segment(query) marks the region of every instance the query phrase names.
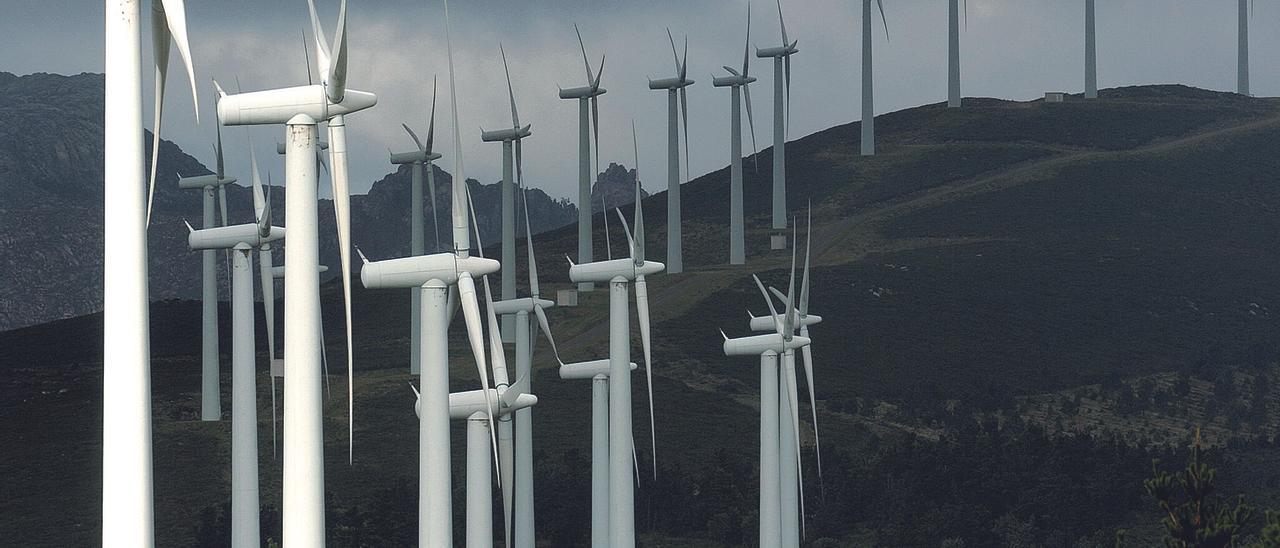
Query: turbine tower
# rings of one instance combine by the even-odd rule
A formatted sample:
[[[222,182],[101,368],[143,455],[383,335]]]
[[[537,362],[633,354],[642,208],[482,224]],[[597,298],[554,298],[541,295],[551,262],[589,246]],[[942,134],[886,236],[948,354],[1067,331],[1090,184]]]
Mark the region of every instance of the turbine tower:
[[[770,236],[770,248],[776,250],[785,248],[786,240],[784,232],[786,228],[786,195],[785,144],[789,119],[790,87],[790,57],[799,51],[796,47],[798,41],[789,41],[786,31],[780,1],[778,0],[778,9],[782,40],[782,45],[763,49],[757,48],[756,55],[760,58],[772,58],[774,62],[774,102],[772,212],[771,228],[776,232]]]
[[[1238,0],[1238,66],[1237,93],[1244,95],[1250,95],[1249,70],[1249,21],[1251,14],[1251,0]]]
[[[874,107],[872,17],[872,0],[862,0],[862,107],[861,130],[861,156],[875,156],[875,116]],[[886,18],[884,13],[882,0],[875,0],[883,22],[887,41],[889,40],[889,35]]]
[[[269,270],[272,283],[264,285],[264,313],[267,319],[268,350],[271,357],[270,364],[272,408],[272,424],[273,458],[275,458],[278,442],[277,421],[278,423],[276,378],[284,379],[284,360],[276,357],[275,345],[274,280],[284,280],[286,270],[285,266],[271,266],[270,244],[263,244],[261,253],[262,269]],[[325,341],[322,316],[317,316],[316,321],[320,346],[326,396],[331,398],[330,379]],[[329,268],[325,265],[317,265],[317,276],[323,275]]]
[[[152,460],[152,444],[147,247],[147,206],[141,197],[148,191],[144,171],[142,104],[141,2],[134,0],[106,0],[104,28],[105,85],[104,90],[104,273],[102,505],[102,545],[148,548],[154,545],[154,518]],[[156,77],[154,140],[158,141],[171,41],[175,42],[186,67],[193,94],[193,104],[197,105],[194,73],[187,38],[185,10],[182,0],[152,0],[152,32]]]
[[[212,249],[202,250],[202,346],[201,421],[217,421],[221,419],[220,391],[220,368],[218,326],[218,292],[216,276],[216,251]],[[201,189],[203,208],[203,228],[215,228],[215,201],[221,206],[221,226],[227,226],[227,213],[225,185],[236,182],[236,178],[225,176],[220,127],[217,123],[217,138],[215,147],[216,163],[216,174],[179,178],[177,186],[181,189]],[[215,200],[215,189],[218,194]]]
[[[559,378],[566,380],[583,379],[592,381],[591,492],[591,547],[596,548],[606,548],[610,546],[610,488],[609,396],[610,390],[609,386],[610,360],[606,358],[597,360],[559,365]],[[634,371],[638,366],[632,361],[629,365],[629,371]]]
[[[960,24],[961,0],[948,0],[949,11],[948,28],[948,108],[957,108],[961,107],[960,44]],[[967,25],[967,0],[963,0],[964,4],[963,8],[966,25]]]
[[[687,36],[685,39],[683,56],[678,55],[669,28],[667,32],[672,50],[676,73],[675,77],[656,80],[649,78],[649,90],[666,90],[668,98],[668,159],[667,234],[667,272],[673,274],[682,273],[682,221],[680,187],[679,130],[677,119],[677,106],[682,114],[685,137],[685,163],[688,170],[688,130],[687,87],[694,84],[694,80],[687,78]]]
[[[593,261],[591,182],[598,170],[599,140],[599,122],[598,97],[607,91],[599,85],[605,60],[603,53],[597,70],[593,73],[580,32],[576,24],[574,26],[583,56],[587,80],[587,86],[559,90],[559,98],[564,99],[577,99],[579,108],[579,173],[578,228],[578,262],[588,263]],[[592,151],[591,133],[594,128],[594,149],[596,156],[596,169],[593,169],[590,159]],[[578,284],[578,291],[592,291],[595,285],[588,282]],[[604,216],[607,220],[608,212]]]
[[[713,76],[713,87],[729,87],[731,92],[730,187],[730,265],[745,265],[745,240],[744,231],[742,154],[741,137],[741,110],[742,94],[746,99],[746,107],[753,148],[753,158],[758,162],[749,85],[757,80],[749,74],[750,22],[750,4],[748,4],[746,35],[741,72],[727,65],[723,67],[731,75],[723,77]]]
[[[441,249],[437,218],[436,199],[436,191],[433,162],[443,156],[433,151],[436,96],[436,84],[433,78],[433,90],[431,114],[426,143],[424,144],[407,124],[401,124],[419,148],[414,152],[390,153],[390,162],[396,165],[411,164],[411,223],[410,254],[416,256],[425,254],[424,244],[423,187],[423,170],[427,172],[428,191],[430,198],[436,252]],[[416,375],[420,373],[420,323],[421,293],[415,287],[411,292],[411,330],[410,373]]]
[[[352,449],[352,375],[353,363],[350,294],[350,222],[345,115],[375,106],[378,98],[372,93],[346,89],[348,54],[346,26],[346,0],[342,1],[332,51],[322,38],[323,34],[313,1],[308,0],[321,84],[224,95],[217,106],[224,125],[286,125],[286,214],[292,235],[286,250],[286,265],[308,265],[304,268],[286,270],[285,299],[289,312],[285,317],[285,369],[290,372],[285,379],[285,432],[282,492],[283,542],[290,545],[324,546],[323,429],[320,383],[321,356],[318,336],[319,282],[310,265],[319,264],[319,231],[316,205],[318,192],[315,162],[318,123],[328,121],[333,194],[343,284],[347,342],[349,440],[349,462]]]
[[[264,197],[255,156],[252,152],[255,223],[196,230],[189,226],[188,244],[192,250],[232,249],[232,436],[231,547],[236,548],[255,548],[261,545],[259,526],[258,451],[255,350],[252,259],[250,255],[254,249],[284,238],[284,228],[271,226],[269,195]],[[272,283],[269,270],[260,272],[264,289]]]
[[[1089,99],[1097,98],[1097,68],[1096,45],[1096,33],[1095,0],[1085,0],[1085,85],[1084,98]]]
[[[506,300],[515,298],[515,198],[516,179],[521,177],[522,165],[521,140],[531,135],[531,125],[520,125],[504,49],[500,46],[509,94],[511,108],[512,124],[510,128],[491,131],[481,130],[483,142],[501,142],[503,149],[503,181],[501,187],[502,231],[502,252],[501,299]],[[515,318],[510,315],[503,315],[501,329],[503,342],[509,343],[514,342]]]
[[[634,451],[632,427],[630,367],[630,335],[628,305],[628,284],[635,283],[637,312],[648,380],[651,426],[652,434],[653,422],[650,329],[646,275],[661,273],[664,267],[662,263],[646,261],[644,253],[643,213],[637,172],[635,208],[636,238],[631,238],[631,232],[619,210],[618,214],[627,233],[631,257],[577,265],[570,262],[569,276],[572,282],[590,281],[608,283],[610,288],[609,407],[609,546],[626,548],[635,546],[634,485],[632,478]],[[654,473],[656,478],[656,447]],[[633,149],[635,139],[633,125]]]

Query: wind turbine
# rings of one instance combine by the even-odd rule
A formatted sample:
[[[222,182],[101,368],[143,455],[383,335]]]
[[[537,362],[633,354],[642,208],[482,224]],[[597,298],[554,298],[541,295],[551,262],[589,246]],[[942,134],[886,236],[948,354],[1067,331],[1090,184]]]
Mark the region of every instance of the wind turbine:
[[[256,394],[255,347],[252,262],[251,252],[265,244],[282,239],[285,234],[284,228],[271,226],[269,196],[264,196],[255,156],[251,149],[255,219],[253,223],[195,230],[189,226],[189,246],[192,250],[231,249],[232,253],[232,446],[231,547],[248,548],[260,546]],[[272,283],[268,270],[260,272],[264,288]]]
[[[286,248],[286,265],[318,265],[319,240],[315,159],[318,123],[328,121],[333,194],[343,284],[347,341],[349,456],[351,461],[353,425],[352,379],[353,365],[350,293],[350,222],[345,115],[375,106],[378,98],[372,93],[346,89],[347,63],[346,0],[342,1],[332,50],[322,41],[323,32],[312,0],[308,0],[321,84],[224,95],[218,105],[221,120],[227,125],[286,125],[286,213],[291,233],[290,244]],[[324,546],[323,427],[320,388],[320,352],[316,322],[319,306],[318,277],[308,268],[286,270],[285,299],[290,312],[285,317],[285,367],[289,372],[285,380],[285,426],[283,492],[283,537],[286,543],[313,546]]]
[[[400,153],[390,153],[390,162],[395,165],[410,164],[412,177],[411,190],[411,226],[410,255],[421,255],[425,253],[423,225],[423,172],[425,167],[427,173],[428,191],[430,196],[435,245],[434,250],[441,250],[436,204],[436,189],[432,162],[443,156],[433,150],[436,95],[436,84],[433,78],[432,107],[428,132],[425,145],[407,124],[401,124],[419,148],[415,151]],[[417,375],[420,371],[420,323],[421,293],[416,288],[411,291],[411,335],[410,374]]]
[[[1089,99],[1097,98],[1097,76],[1095,0],[1085,0],[1085,85],[1084,98]]]
[[[134,0],[106,0],[104,26],[105,85],[104,90],[104,273],[102,505],[102,545],[146,548],[154,545],[154,524],[150,366],[147,246],[147,206],[142,197],[148,192],[144,171],[142,104],[141,2]],[[152,0],[152,32],[156,77],[156,131],[152,137],[158,141],[171,40],[176,43],[188,73],[195,105],[199,105],[188,43],[184,3],[180,0]]]
[[[749,84],[754,83],[757,79],[749,75],[750,22],[750,4],[748,4],[747,19],[747,27],[741,72],[727,65],[722,67],[731,74],[723,77],[713,76],[713,87],[729,87],[731,91],[731,107],[730,172],[731,177],[730,194],[730,265],[745,265],[745,240],[744,231],[742,154],[741,135],[741,108],[742,94],[746,95],[746,106],[753,147],[753,159],[757,154]]]
[[[685,39],[683,56],[677,54],[673,38],[669,29],[667,31],[672,50],[676,73],[676,77],[664,78],[655,80],[650,77],[648,85],[650,90],[666,90],[668,99],[668,151],[667,242],[667,272],[674,274],[682,272],[682,218],[680,188],[681,181],[679,151],[679,126],[677,122],[677,105],[682,116],[685,136],[685,161],[687,171],[689,158],[688,149],[688,129],[687,88],[696,82],[687,77],[687,36]]]
[[[1252,0],[1238,0],[1238,68],[1237,93],[1244,95],[1250,95],[1249,70],[1249,22],[1252,12]]]
[[[202,250],[202,348],[201,421],[217,421],[221,419],[220,393],[220,368],[218,327],[218,293],[216,275],[216,251],[212,249]],[[216,174],[179,178],[178,185],[180,189],[200,189],[202,193],[203,211],[203,229],[218,226],[215,222],[215,201],[220,201],[222,217],[221,226],[227,226],[227,213],[225,185],[236,182],[236,178],[225,176],[220,127],[217,123],[217,139],[215,147],[216,163]],[[215,188],[219,195],[215,200]]]
[[[515,298],[515,195],[515,190],[522,167],[521,140],[531,135],[529,123],[521,127],[504,50],[500,47],[510,100],[512,125],[510,128],[488,131],[481,129],[483,142],[501,142],[503,147],[503,180],[501,188],[502,230],[502,252],[501,299],[506,300]],[[509,343],[514,342],[514,316],[503,315],[501,329],[503,342]]]
[[[629,547],[635,544],[633,463],[634,451],[632,431],[630,361],[630,335],[628,305],[628,284],[634,283],[636,291],[637,313],[645,359],[649,393],[651,434],[653,429],[652,379],[649,311],[646,276],[663,272],[663,263],[646,261],[644,251],[643,212],[637,167],[635,210],[636,236],[634,240],[621,212],[617,212],[627,234],[631,257],[584,264],[570,264],[569,278],[574,283],[586,281],[608,283],[610,288],[609,399],[609,486],[610,538],[608,545],[612,547]],[[635,148],[635,133],[633,124],[633,148]],[[656,478],[656,446],[654,453]]]
[[[761,49],[757,48],[756,55],[760,58],[772,58],[774,62],[774,100],[772,214],[771,228],[776,232],[770,237],[770,248],[776,250],[785,248],[786,210],[786,188],[785,149],[786,133],[789,120],[791,56],[798,52],[796,45],[798,41],[789,41],[786,31],[780,1],[778,0],[778,8],[782,42],[780,46]]]
[[[592,381],[591,492],[591,547],[596,548],[606,548],[610,546],[610,440],[609,436],[610,408],[609,400],[610,396],[609,377],[611,371],[609,358],[590,361],[566,364],[560,364],[559,377],[566,380],[584,379]],[[638,366],[631,361],[628,371],[634,371]]]
[[[872,0],[862,0],[862,107],[861,130],[861,156],[875,156],[875,122],[873,72],[872,7]],[[890,37],[884,12],[882,0],[875,0],[884,24],[887,43]]]
[[[785,533],[788,546],[798,543],[791,511],[786,508],[797,502],[796,498],[784,499],[782,466],[792,463],[798,472],[798,459],[783,461],[781,454],[790,452],[791,447],[782,448],[786,441],[782,436],[781,422],[789,423],[794,434],[797,405],[794,388],[794,377],[781,376],[788,386],[779,386],[779,356],[794,355],[794,350],[809,345],[809,338],[793,334],[794,300],[788,300],[786,316],[779,316],[768,293],[757,276],[752,277],[768,305],[775,333],[749,336],[731,339],[722,332],[724,353],[728,356],[759,355],[761,360],[761,377],[760,436],[761,452],[760,471],[759,546],[764,547],[782,547]],[[780,394],[787,394],[787,413],[781,413]],[[789,294],[794,290],[794,255]],[[798,457],[799,449],[797,440],[793,451]]]
[[[596,166],[598,170],[599,138],[599,122],[598,97],[607,92],[600,85],[605,59],[603,53],[598,70],[593,73],[580,32],[576,24],[574,26],[583,56],[587,80],[587,86],[559,90],[559,98],[564,99],[577,99],[579,108],[579,165],[578,258],[579,262],[588,263],[593,261],[591,186],[597,170],[592,168],[590,160],[592,149],[590,129],[594,127]],[[578,285],[578,291],[592,291],[595,285],[591,283],[582,283]],[[607,222],[608,211],[604,213]]]
[[[960,70],[960,24],[961,0],[948,0],[949,11],[948,30],[948,108],[957,108],[961,107]],[[967,27],[967,0],[963,0],[964,4],[963,9],[965,21]]]
[[[498,432],[502,477],[507,477],[512,489],[503,488],[505,525],[507,544],[513,543],[518,547],[532,547],[535,543],[532,470],[532,410],[527,407],[514,411],[514,448],[507,442],[512,439],[512,414],[505,411],[499,415]],[[491,302],[490,307],[496,315],[510,314],[515,316],[515,349],[517,382],[522,383],[521,392],[528,393],[531,385],[533,345],[536,334],[530,323],[530,313],[536,317],[537,324],[550,343],[553,353],[560,360],[544,309],[555,306],[555,302],[541,298],[535,257],[526,200],[522,189],[528,256],[530,297]],[[495,377],[495,384],[499,386],[505,382]],[[509,456],[514,452],[514,462]],[[514,518],[514,535],[512,523]]]
[[[501,265],[495,260],[470,256],[468,204],[458,119],[457,98],[447,0],[445,0],[445,27],[448,52],[454,147],[453,191],[451,208],[453,251],[365,263],[361,271],[361,280],[366,288],[420,288],[422,293],[421,348],[421,416],[419,428],[419,546],[452,546],[452,537],[448,371],[449,293],[454,286],[463,312],[469,342],[486,395],[488,391],[482,327],[474,278],[498,271]]]

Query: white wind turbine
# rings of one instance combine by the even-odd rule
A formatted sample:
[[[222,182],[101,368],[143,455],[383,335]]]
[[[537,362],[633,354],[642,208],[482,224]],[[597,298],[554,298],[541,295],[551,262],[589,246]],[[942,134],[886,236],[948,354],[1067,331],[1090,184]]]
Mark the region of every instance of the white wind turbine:
[[[1085,85],[1084,98],[1089,99],[1097,98],[1098,94],[1097,89],[1096,25],[1095,8],[1095,0],[1085,0]]]
[[[785,248],[786,210],[786,194],[785,145],[789,118],[791,61],[790,57],[799,51],[796,47],[797,41],[789,41],[785,26],[780,1],[778,0],[778,8],[782,42],[780,46],[761,49],[757,48],[756,55],[760,58],[772,58],[774,62],[774,117],[773,140],[772,203],[771,227],[775,232],[770,239],[770,247],[775,250]]]
[[[212,249],[202,250],[202,346],[201,421],[217,421],[221,419],[220,391],[220,369],[218,323],[218,292],[216,276],[216,251]],[[221,207],[221,226],[227,226],[227,210],[225,185],[236,182],[237,178],[225,176],[220,126],[216,124],[217,140],[215,146],[216,174],[179,178],[178,185],[180,189],[198,189],[202,191],[203,214],[202,229],[215,227],[215,200]],[[155,155],[159,152],[153,148],[153,175]],[[215,199],[215,188],[218,194]]]
[[[353,365],[350,292],[350,222],[345,115],[375,106],[377,98],[371,93],[347,89],[348,40],[346,29],[346,1],[342,0],[332,52],[322,39],[323,33],[312,1],[308,0],[322,84],[224,95],[219,104],[219,115],[225,125],[286,125],[286,214],[292,235],[286,250],[286,264],[309,265],[302,269],[288,269],[285,278],[285,300],[290,311],[285,317],[285,367],[289,372],[285,379],[285,425],[283,493],[283,535],[286,543],[310,546],[324,546],[323,429],[320,389],[320,347],[316,322],[319,306],[318,278],[309,266],[318,264],[319,234],[317,215],[316,125],[328,121],[333,194],[344,294],[347,346],[349,436],[349,461],[353,447],[350,437],[353,433],[352,376]]]
[[[591,490],[591,547],[596,548],[606,548],[610,546],[609,519],[610,490],[609,391],[610,360],[606,358],[577,363],[561,364],[558,371],[560,378],[566,380],[583,379],[592,381]],[[629,365],[629,371],[634,371],[638,366],[632,361]]]
[[[445,26],[448,51],[454,146],[454,162],[451,213],[454,250],[450,252],[365,263],[361,271],[361,278],[365,288],[420,288],[422,292],[421,349],[421,383],[423,387],[419,433],[419,546],[452,546],[448,356],[449,292],[455,286],[465,320],[469,343],[476,361],[485,394],[489,395],[484,350],[484,338],[475,287],[474,278],[499,271],[498,261],[470,256],[466,184],[458,120],[457,97],[447,0],[445,0]]]
[[[713,76],[713,87],[729,87],[731,91],[730,190],[730,265],[745,265],[745,235],[743,205],[743,187],[741,125],[741,109],[742,95],[745,94],[747,112],[753,147],[753,159],[758,162],[749,85],[757,80],[749,74],[750,22],[750,5],[748,3],[746,35],[741,72],[727,65],[723,67],[731,75],[723,77]]]
[[[436,204],[436,190],[433,162],[443,156],[433,150],[436,95],[436,86],[433,78],[433,92],[431,113],[426,143],[424,144],[407,124],[401,124],[419,148],[415,151],[400,153],[390,153],[391,164],[410,164],[412,177],[411,188],[411,226],[410,255],[421,255],[425,253],[424,239],[423,192],[423,173],[425,168],[427,174],[428,190],[430,197],[435,244],[433,249],[437,251],[441,250]],[[421,294],[416,288],[411,291],[411,332],[410,373],[416,375],[420,373],[420,322]]]
[[[503,149],[503,179],[501,187],[502,241],[502,254],[501,299],[506,300],[515,298],[515,195],[516,181],[522,169],[521,139],[531,136],[530,124],[521,127],[504,50],[500,47],[510,100],[512,127],[491,131],[481,130],[482,140],[486,142],[501,142]],[[514,317],[505,314],[502,318],[502,338],[504,342],[514,342]]]
[[[251,152],[255,219],[254,223],[195,230],[189,226],[189,247],[193,250],[232,249],[232,442],[231,547],[247,548],[260,546],[259,515],[256,379],[252,260],[250,255],[254,249],[284,238],[284,228],[271,226],[269,195],[264,196],[255,155]],[[260,271],[264,289],[272,283],[269,271]]]
[[[652,379],[649,310],[646,276],[663,272],[663,263],[646,261],[644,251],[643,214],[637,167],[635,208],[636,238],[632,238],[630,230],[621,212],[617,212],[627,233],[631,257],[577,265],[570,262],[569,280],[576,283],[585,281],[608,283],[610,288],[609,399],[609,513],[609,547],[629,547],[635,545],[634,486],[632,480],[634,449],[632,430],[630,363],[630,335],[628,305],[628,284],[634,283],[636,291],[637,313],[646,365],[648,383],[651,425],[651,435],[653,430]],[[633,124],[633,149],[635,149],[635,133]],[[654,456],[655,462],[654,473],[656,478],[656,446]]]
[[[599,85],[606,59],[603,54],[597,71],[593,73],[580,32],[576,24],[574,26],[583,56],[587,79],[587,86],[564,89],[559,89],[559,98],[564,99],[577,99],[579,108],[579,170],[578,257],[579,262],[587,263],[593,261],[591,189],[592,181],[598,171],[599,139],[599,122],[598,97],[607,91]],[[597,169],[593,169],[590,160],[592,151],[591,128],[594,128],[596,163]],[[590,291],[594,289],[591,283],[578,284],[578,291]],[[604,216],[607,222],[608,213],[606,209]]]
[[[102,545],[146,548],[154,545],[154,524],[147,248],[147,206],[142,197],[148,192],[144,169],[142,102],[141,2],[134,0],[107,0],[105,4],[104,31],[105,84],[104,91],[104,273],[102,505]],[[187,70],[193,94],[193,104],[198,105],[182,0],[152,0],[152,34],[156,75],[155,121],[161,119],[171,40],[175,42]],[[158,141],[159,122],[154,138]]]
[[[949,11],[948,28],[948,108],[959,108],[962,102],[960,68],[960,30],[961,0],[948,0]],[[963,0],[963,9],[966,27],[967,25],[967,0]]]
[[[793,412],[797,407],[793,376],[780,375],[786,386],[779,386],[779,356],[794,355],[794,350],[809,345],[808,337],[794,335],[794,299],[787,300],[786,316],[779,316],[768,293],[758,277],[752,276],[770,310],[774,333],[730,339],[721,331],[724,338],[723,349],[727,356],[759,355],[761,359],[761,372],[760,441],[761,447],[759,517],[759,546],[766,547],[786,546],[798,545],[798,514],[785,510],[803,497],[784,498],[786,490],[782,484],[784,476],[793,477],[799,486],[799,477],[784,473],[782,466],[789,464],[799,473],[799,446],[794,435],[791,441],[794,446],[782,447],[788,443],[781,435],[780,423],[789,423],[792,433],[796,431],[797,414]],[[794,254],[788,296],[794,292]],[[784,460],[781,456],[793,452],[796,458]],[[785,409],[780,403],[783,394],[787,395]]]
[[[663,90],[667,91],[668,113],[668,183],[667,206],[667,272],[673,274],[683,272],[682,249],[682,231],[681,180],[679,151],[680,145],[677,106],[682,117],[685,136],[684,146],[686,171],[689,163],[688,142],[688,125],[687,88],[696,82],[687,77],[687,61],[688,41],[685,37],[683,57],[678,54],[669,28],[667,32],[672,50],[676,73],[674,77],[655,79],[650,78],[648,84],[650,90]]]
[[[514,411],[514,426],[511,413],[505,410],[499,415],[498,430],[501,477],[509,478],[506,485],[512,488],[503,488],[506,539],[508,545],[531,548],[535,543],[532,470],[532,410],[527,407]],[[553,352],[560,360],[544,309],[555,306],[555,302],[541,298],[538,276],[527,207],[522,185],[522,200],[524,211],[528,257],[530,297],[489,303],[495,314],[510,314],[515,316],[515,357],[517,382],[522,384],[521,393],[529,393],[532,375],[533,344],[536,339],[536,329],[540,329],[549,341]],[[495,384],[501,393],[505,380],[497,378],[495,373]],[[536,317],[537,327],[530,325],[530,313]]]
[[[861,156],[873,156],[875,152],[875,117],[874,106],[872,18],[872,0],[862,0],[862,107],[861,130]],[[886,36],[886,43],[889,39],[889,33],[882,0],[874,0],[879,9]]]

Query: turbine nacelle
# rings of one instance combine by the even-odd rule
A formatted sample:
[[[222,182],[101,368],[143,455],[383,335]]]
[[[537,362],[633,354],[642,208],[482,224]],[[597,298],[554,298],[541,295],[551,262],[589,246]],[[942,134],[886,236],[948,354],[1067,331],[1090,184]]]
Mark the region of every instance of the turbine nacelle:
[[[490,131],[481,129],[482,135],[482,140],[486,142],[514,141],[531,136],[531,125],[526,125],[519,128],[508,128]]]
[[[751,316],[749,323],[749,327],[751,331],[775,331],[774,317],[769,316]],[[817,324],[822,321],[822,317],[814,314],[802,316],[797,311],[793,316],[793,324],[797,327],[805,327]]]
[[[190,177],[180,177],[178,181],[178,187],[181,189],[191,189],[212,188],[237,182],[236,177],[224,177],[220,178],[215,174]]]
[[[772,351],[780,354],[790,350],[798,349],[810,345],[810,338],[798,336],[786,338],[777,333],[770,333],[730,339],[726,337],[723,345],[723,349],[726,356],[755,356]],[[771,324],[770,329],[774,328]]]
[[[241,244],[256,247],[285,238],[285,231],[283,227],[271,226],[266,236],[261,235],[260,226],[256,223],[243,224],[197,230],[192,229],[188,239],[189,247],[193,250],[216,249],[232,249]]]
[[[654,261],[636,261],[630,258],[617,259],[581,264],[571,264],[569,272],[570,280],[575,283],[588,282],[596,282],[607,283],[617,278],[622,278],[628,281],[633,281],[640,277],[662,272],[665,268],[665,264]]]
[[[560,378],[568,380],[575,379],[592,379],[598,376],[602,375],[606,377],[610,375],[610,359],[601,359],[574,363],[562,364],[559,369]],[[633,362],[629,364],[631,370],[637,369],[637,364]]]
[[[695,80],[687,78],[673,77],[667,77],[669,78],[649,79],[648,83],[649,89],[656,90],[660,89],[677,90],[694,84]]]
[[[217,107],[220,121],[226,126],[288,124],[295,116],[304,115],[316,121],[327,120],[335,116],[349,114],[372,107],[377,104],[377,96],[373,93],[347,89],[341,102],[335,103],[330,101],[323,85],[310,85],[227,95],[221,97]]]
[[[398,165],[405,164],[424,163],[428,163],[438,159],[443,158],[441,154],[433,152],[429,152],[418,150],[417,151],[397,153],[390,153],[390,163]]]
[[[521,312],[533,313],[535,308],[540,308],[544,309],[554,307],[556,302],[534,297],[527,297],[525,298],[511,299],[493,302],[491,306],[495,314],[502,315],[515,314]]]
[[[787,57],[800,51],[795,47],[798,42],[793,42],[789,45],[777,46],[765,48],[756,48],[756,56],[760,58]]]
[[[712,84],[716,87],[721,87],[744,86],[748,84],[756,82],[757,78],[750,76],[743,76],[739,75],[720,76],[713,76]]]
[[[437,280],[446,284],[455,284],[463,273],[470,273],[472,279],[499,271],[500,265],[498,261],[479,257],[460,257],[452,253],[438,253],[429,255],[407,257],[373,262],[366,261],[361,270],[361,280],[366,289],[387,288],[410,288],[419,287],[431,280]]]
[[[563,88],[559,89],[559,98],[564,99],[586,99],[600,96],[607,92],[606,88],[589,86],[585,86],[569,88]]]
[[[494,416],[503,416],[520,409],[531,407],[537,403],[538,399],[534,394],[521,393],[513,397],[499,398],[497,389],[488,389],[487,394],[484,389],[449,394],[449,410],[450,418],[456,420],[466,419],[475,414],[489,412]],[[415,395],[418,395],[415,405],[415,413],[420,419],[421,405],[420,396],[415,388]]]

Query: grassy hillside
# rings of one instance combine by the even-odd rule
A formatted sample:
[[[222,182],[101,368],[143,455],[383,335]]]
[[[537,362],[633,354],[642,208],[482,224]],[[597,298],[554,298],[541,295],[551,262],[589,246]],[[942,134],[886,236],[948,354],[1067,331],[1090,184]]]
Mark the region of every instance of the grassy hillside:
[[[1279,381],[1273,310],[1280,310],[1278,231],[1280,159],[1270,150],[1280,137],[1280,102],[1173,86],[1104,90],[1102,99],[1054,104],[975,99],[959,110],[932,105],[881,116],[879,156],[860,158],[857,123],[834,127],[788,143],[788,201],[795,215],[812,201],[814,225],[813,311],[825,318],[813,331],[824,476],[819,480],[807,402],[802,410],[809,540],[816,545],[936,546],[949,539],[969,546],[1105,544],[1117,527],[1134,527],[1139,541],[1158,519],[1140,490],[1152,456],[1168,455],[1181,427],[1212,422],[1216,442],[1234,442],[1223,463],[1229,495],[1240,491],[1274,506],[1274,479],[1248,481],[1250,470],[1280,457],[1280,451],[1253,436],[1275,432],[1255,425],[1280,418],[1280,402],[1258,391]],[[683,189],[687,273],[652,278],[658,477],[653,481],[643,371],[635,376],[635,430],[641,469],[637,522],[649,545],[734,545],[754,543],[759,374],[755,360],[723,357],[718,330],[745,335],[746,311],[765,311],[749,275],[783,287],[790,254],[766,251],[771,153],[746,161],[749,266],[727,267],[727,168],[694,180]],[[0,478],[5,478],[0,537],[48,546],[92,544],[98,533],[100,495],[101,316],[89,316],[0,334],[0,397],[13,405],[0,419]],[[332,545],[403,545],[415,530],[416,431],[407,371],[408,291],[356,291],[355,465],[346,465],[345,377],[337,374],[342,349],[340,287],[330,282],[322,288],[334,384],[326,408],[326,477]],[[229,423],[198,423],[199,303],[171,301],[153,305],[157,534],[165,546],[217,545],[229,486]],[[539,532],[547,546],[585,543],[589,480],[589,385],[559,380],[546,345],[540,342],[534,379]],[[607,294],[583,294],[581,307],[549,313],[565,361],[605,357]],[[278,534],[279,469],[271,455],[269,379],[259,371],[264,535]],[[568,286],[563,256],[576,254],[576,227],[541,234],[537,240],[544,294]],[[665,192],[644,200],[649,257],[664,260]],[[473,389],[477,376],[456,325],[451,335],[451,388]],[[224,363],[224,409],[229,410],[229,361]],[[461,519],[461,476],[455,476],[455,512]],[[614,230],[612,245],[625,250],[622,231]]]

